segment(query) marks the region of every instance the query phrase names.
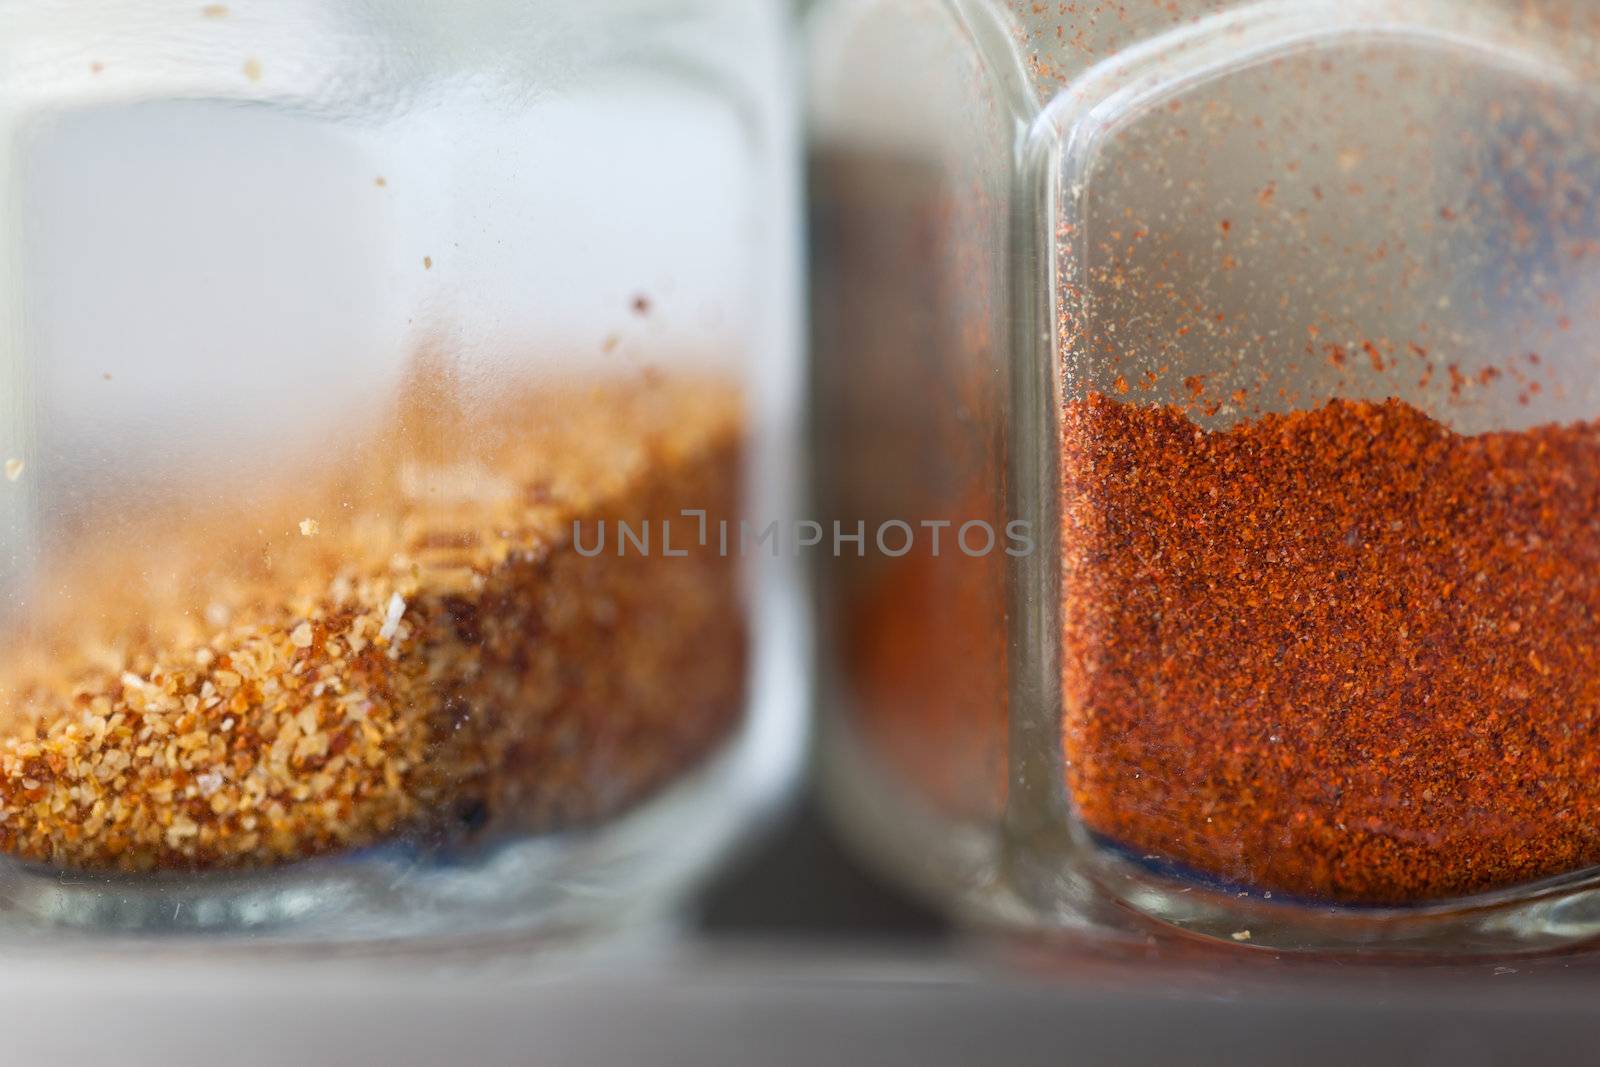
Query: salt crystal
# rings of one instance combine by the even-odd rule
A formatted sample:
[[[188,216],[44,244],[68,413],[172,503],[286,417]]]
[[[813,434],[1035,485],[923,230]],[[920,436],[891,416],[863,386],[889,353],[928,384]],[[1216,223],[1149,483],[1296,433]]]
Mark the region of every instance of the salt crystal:
[[[385,620],[378,636],[381,640],[388,641],[392,640],[397,632],[406,607],[406,603],[399,593],[393,593],[387,604]]]

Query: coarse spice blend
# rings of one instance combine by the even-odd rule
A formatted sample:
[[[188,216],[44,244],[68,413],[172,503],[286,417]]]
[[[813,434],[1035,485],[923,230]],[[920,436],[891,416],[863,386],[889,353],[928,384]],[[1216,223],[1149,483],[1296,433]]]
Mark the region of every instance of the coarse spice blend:
[[[0,737],[0,849],[17,857],[67,868],[135,871],[257,867],[394,840],[437,845],[493,833],[534,832],[596,821],[629,806],[707,757],[738,723],[745,692],[746,634],[736,561],[686,537],[673,553],[616,552],[614,523],[657,524],[687,508],[704,508],[710,522],[737,515],[744,422],[737,393],[722,382],[648,377],[525,386],[497,382],[494,399],[463,408],[438,363],[420,369],[391,421],[342,462],[300,471],[278,495],[218,513],[193,507],[131,520],[52,574],[34,631],[5,649]],[[602,523],[614,524],[606,552],[591,557],[575,550],[575,522],[592,549]]]
[[[1335,400],[1313,410],[1261,415],[1225,429],[1203,430],[1183,410],[1091,394],[1065,407],[1063,448],[1064,746],[1069,797],[1089,831],[1137,856],[1237,886],[1299,898],[1379,906],[1426,902],[1494,890],[1600,865],[1600,423],[1461,436],[1407,403]]]

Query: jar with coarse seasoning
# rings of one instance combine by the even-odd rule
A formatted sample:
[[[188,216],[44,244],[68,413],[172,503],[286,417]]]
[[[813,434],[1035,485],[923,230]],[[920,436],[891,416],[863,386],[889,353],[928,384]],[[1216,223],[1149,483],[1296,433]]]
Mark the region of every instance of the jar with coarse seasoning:
[[[1600,67],[1600,10],[1564,0],[1097,3],[874,0],[823,4],[811,28],[818,486],[828,519],[893,533],[831,563],[823,596],[826,778],[831,807],[868,856],[961,914],[1038,930],[1167,924],[1227,942],[1291,949],[1395,948],[1465,952],[1546,949],[1600,934]]]
[[[599,930],[657,911],[677,898],[784,787],[796,759],[801,692],[788,665],[797,600],[780,562],[724,549],[720,528],[782,513],[794,379],[794,123],[784,71],[786,6],[776,0],[510,0],[240,3],[0,0],[0,930],[0,938],[60,928],[209,931],[298,941]]]

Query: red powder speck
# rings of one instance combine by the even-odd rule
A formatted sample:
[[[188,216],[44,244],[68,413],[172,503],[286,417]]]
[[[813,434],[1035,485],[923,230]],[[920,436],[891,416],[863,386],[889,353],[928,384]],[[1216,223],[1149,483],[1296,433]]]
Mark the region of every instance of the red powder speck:
[[[1362,347],[1374,370],[1380,372],[1385,371],[1385,363],[1382,354],[1372,341],[1363,341]]]

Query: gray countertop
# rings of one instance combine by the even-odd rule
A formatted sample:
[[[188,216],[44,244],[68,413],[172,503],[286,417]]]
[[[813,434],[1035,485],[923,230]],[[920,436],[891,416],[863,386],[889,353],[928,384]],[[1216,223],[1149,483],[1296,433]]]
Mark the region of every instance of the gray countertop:
[[[332,954],[215,948],[181,942],[14,953],[0,972],[6,1063],[317,1064],[855,1064],[1215,1064],[1444,1065],[1578,1063],[1600,1060],[1600,954],[1450,963],[1314,960],[1165,939],[1024,941],[959,935],[855,866],[814,818],[802,812],[730,871],[683,930],[658,930],[602,946],[556,947],[501,942]]]

